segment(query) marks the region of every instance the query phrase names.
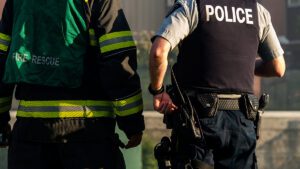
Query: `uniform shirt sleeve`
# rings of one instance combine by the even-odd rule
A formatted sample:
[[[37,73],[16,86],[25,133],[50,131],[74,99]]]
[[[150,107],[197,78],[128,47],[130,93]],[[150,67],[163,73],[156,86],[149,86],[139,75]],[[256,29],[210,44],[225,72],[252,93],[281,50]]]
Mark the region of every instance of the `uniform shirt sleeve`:
[[[12,22],[13,21],[12,14],[12,4],[13,6],[12,0],[7,0],[4,7],[2,15],[2,19],[0,21],[0,51],[1,59],[4,58],[6,59],[7,55],[7,54],[11,40]]]
[[[98,5],[96,7],[97,12],[94,12],[95,16],[92,16],[94,20],[98,40],[101,54],[102,57],[107,58],[111,56],[117,55],[121,53],[121,54],[132,51],[136,52],[136,46],[129,26],[123,11],[120,5],[120,0],[98,0]]]
[[[284,52],[281,46],[273,26],[271,21],[271,17],[269,13],[262,5],[258,3],[258,11],[259,31],[259,36],[260,40],[258,52],[259,55],[263,60],[268,61],[280,56],[283,56]]]
[[[120,0],[97,0],[92,12],[92,23],[91,27],[95,29],[95,33],[98,44],[98,52],[99,74],[102,82],[102,86],[111,100],[119,128],[125,132],[128,137],[140,133],[145,129],[144,122],[144,118],[142,114],[143,110],[143,102],[141,92],[140,78],[137,72],[137,65],[136,46],[133,38],[132,33],[124,13],[120,5]]]
[[[168,14],[163,21],[162,25],[161,26],[155,36],[159,36],[164,38],[169,41],[170,45],[171,43],[171,48],[174,49],[178,44],[181,41],[190,34],[194,31],[197,26],[198,22],[198,13],[196,1],[192,0],[177,0],[172,8]]]
[[[0,79],[1,79],[2,79],[4,72],[5,68],[5,64],[7,57],[7,53],[8,53],[11,40],[12,22],[13,21],[12,16],[12,0],[7,0],[3,10],[1,22],[0,20]],[[11,107],[12,98],[13,92],[13,85],[4,84],[1,80],[0,80],[0,128],[6,125],[10,119],[9,111]]]

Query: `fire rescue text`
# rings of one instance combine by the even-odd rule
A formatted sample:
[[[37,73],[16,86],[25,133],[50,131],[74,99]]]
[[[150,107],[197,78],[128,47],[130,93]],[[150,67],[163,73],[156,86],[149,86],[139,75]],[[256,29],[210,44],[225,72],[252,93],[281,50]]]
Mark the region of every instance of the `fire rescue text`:
[[[59,66],[60,64],[60,59],[58,57],[42,56],[32,55],[31,59],[30,58],[28,54],[21,53],[17,53],[17,52],[13,54],[13,58],[18,62],[27,62],[31,60],[31,61],[31,63],[39,65],[54,66]]]

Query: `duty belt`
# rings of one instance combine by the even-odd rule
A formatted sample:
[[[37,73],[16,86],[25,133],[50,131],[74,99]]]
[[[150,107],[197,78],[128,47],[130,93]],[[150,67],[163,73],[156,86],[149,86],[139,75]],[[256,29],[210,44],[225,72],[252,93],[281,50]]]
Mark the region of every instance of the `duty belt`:
[[[218,110],[240,110],[242,96],[241,95],[233,94],[219,94],[217,95],[218,99]]]
[[[198,99],[205,108],[216,106],[218,110],[240,110],[242,105],[245,104],[241,101],[243,100],[243,96],[240,94],[225,94],[207,93],[198,93],[198,91],[197,90],[189,89],[185,89],[186,94],[191,97],[197,97]]]

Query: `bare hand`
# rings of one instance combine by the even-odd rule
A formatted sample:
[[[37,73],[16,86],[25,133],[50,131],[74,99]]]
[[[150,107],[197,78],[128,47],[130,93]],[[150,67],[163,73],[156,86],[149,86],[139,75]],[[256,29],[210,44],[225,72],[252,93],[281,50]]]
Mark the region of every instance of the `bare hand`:
[[[143,134],[141,133],[131,136],[126,146],[124,147],[127,149],[132,148],[138,146],[141,142]]]
[[[177,106],[173,103],[171,98],[170,97],[168,93],[164,92],[163,93],[155,95],[153,98],[153,104],[154,110],[155,110],[163,114],[172,112],[177,109]]]

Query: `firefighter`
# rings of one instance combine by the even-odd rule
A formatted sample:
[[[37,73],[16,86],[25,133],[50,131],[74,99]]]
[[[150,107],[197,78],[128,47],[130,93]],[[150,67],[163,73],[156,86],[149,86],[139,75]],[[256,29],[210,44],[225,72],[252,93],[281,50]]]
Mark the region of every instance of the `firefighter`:
[[[153,100],[154,109],[161,113],[180,113],[180,106],[176,101],[180,96],[174,97],[165,91],[163,82],[168,62],[167,58],[169,51],[173,49],[178,45],[179,53],[176,63],[173,68],[176,79],[175,88],[180,87],[184,96],[188,96],[199,118],[197,125],[202,128],[205,144],[196,140],[187,140],[186,134],[173,130],[173,142],[177,143],[171,157],[172,169],[181,169],[191,166],[195,169],[202,168],[204,164],[217,169],[252,169],[257,168],[255,152],[256,142],[256,122],[258,118],[258,100],[253,94],[253,87],[254,75],[269,77],[283,77],[285,69],[284,53],[272,25],[269,12],[255,0],[245,0],[241,1],[225,0],[212,1],[208,0],[177,0],[172,9],[164,20],[154,39],[150,54],[150,65],[151,83],[149,87],[150,93],[154,95]],[[259,55],[260,59],[255,57]]]
[[[4,9],[0,26],[0,76],[1,80],[0,85],[0,143],[2,147],[8,146],[8,169],[52,169],[67,168],[78,169],[89,168],[120,169],[125,168],[124,159],[119,148],[120,142],[115,134],[115,124],[125,133],[129,140],[124,148],[130,148],[140,145],[144,128],[143,105],[139,76],[136,71],[137,67],[136,48],[132,34],[118,0],[62,0],[58,1],[48,0],[33,1],[29,0],[7,0]],[[14,87],[15,89],[15,97],[19,102],[15,123],[11,132],[9,111],[11,107]]]

